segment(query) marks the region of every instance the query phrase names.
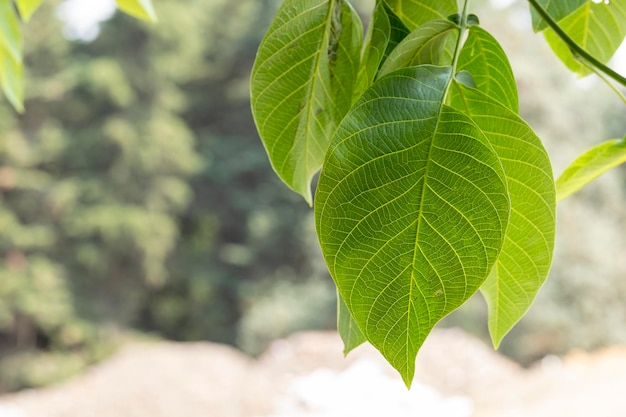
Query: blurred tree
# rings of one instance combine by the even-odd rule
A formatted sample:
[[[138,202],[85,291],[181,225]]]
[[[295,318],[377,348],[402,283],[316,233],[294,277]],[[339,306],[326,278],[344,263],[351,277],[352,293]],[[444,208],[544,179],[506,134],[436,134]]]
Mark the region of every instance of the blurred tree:
[[[26,66],[29,70],[25,114],[18,118],[6,103],[0,107],[0,353],[0,386],[9,389],[43,384],[74,371],[104,354],[121,329],[135,328],[182,340],[207,339],[245,346],[251,352],[259,352],[270,337],[279,337],[304,326],[333,326],[334,291],[311,240],[309,211],[275,179],[255,132],[249,109],[248,74],[259,41],[278,4],[275,0],[216,1],[190,0],[183,9],[175,0],[163,0],[157,6],[161,21],[156,27],[119,14],[102,26],[102,34],[91,44],[64,40],[52,7],[45,3],[25,32]],[[261,310],[261,318],[274,304],[273,283],[281,284],[287,293],[306,296],[312,284],[324,305],[311,301],[301,320],[277,322],[269,331],[267,320],[248,320],[245,328],[255,337],[240,336],[238,328],[244,314]]]

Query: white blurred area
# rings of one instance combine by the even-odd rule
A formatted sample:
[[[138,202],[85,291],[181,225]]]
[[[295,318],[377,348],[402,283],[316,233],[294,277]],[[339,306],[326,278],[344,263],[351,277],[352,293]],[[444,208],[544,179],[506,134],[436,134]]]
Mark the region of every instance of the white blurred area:
[[[279,411],[267,417],[377,417],[381,416],[412,417],[417,414],[433,417],[470,417],[473,412],[473,404],[468,397],[453,396],[447,398],[434,388],[416,381],[408,392],[400,379],[391,377],[382,370],[380,362],[369,359],[360,359],[352,364],[347,370],[339,371],[325,368],[319,369],[308,375],[297,378],[291,384],[286,396],[277,400]]]
[[[64,35],[67,39],[88,42],[95,40],[100,32],[100,24],[113,16],[117,7],[114,0],[65,0],[57,7],[57,16],[64,24]]]

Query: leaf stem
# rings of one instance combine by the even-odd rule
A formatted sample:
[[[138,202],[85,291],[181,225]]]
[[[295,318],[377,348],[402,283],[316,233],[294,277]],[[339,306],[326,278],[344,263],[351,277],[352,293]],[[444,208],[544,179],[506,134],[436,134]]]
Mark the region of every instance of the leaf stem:
[[[575,42],[558,24],[536,0],[528,0],[531,5],[554,31],[564,43],[566,43],[573,55],[575,59],[592,66],[620,84],[626,87],[626,78],[599,61],[592,55]]]
[[[456,72],[456,69],[463,43],[463,37],[467,28],[467,19],[469,7],[470,0],[464,0],[463,8],[459,24],[459,36],[458,40],[456,44],[453,58],[451,66],[452,66],[452,72],[453,76]]]

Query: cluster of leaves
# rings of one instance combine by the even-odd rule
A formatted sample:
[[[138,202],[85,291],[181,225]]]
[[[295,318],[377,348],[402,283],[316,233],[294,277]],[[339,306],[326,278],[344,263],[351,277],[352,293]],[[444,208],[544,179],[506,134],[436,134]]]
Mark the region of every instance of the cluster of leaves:
[[[467,0],[459,12],[456,0],[377,0],[365,38],[360,20],[347,0],[286,0],[278,11],[258,51],[251,79],[252,108],[257,127],[275,172],[291,188],[312,204],[311,180],[321,168],[315,196],[316,227],[321,248],[338,291],[339,330],[347,352],[365,341],[372,343],[399,372],[408,386],[413,379],[415,355],[434,325],[480,289],[489,306],[489,328],[495,347],[527,311],[549,272],[554,244],[556,189],[549,158],[539,138],[519,115],[516,85],[506,54],[493,36],[480,27],[477,16],[469,14]],[[620,84],[624,79],[605,66],[626,34],[626,1],[607,2],[530,0],[535,31],[544,31],[549,44],[569,68],[584,76],[591,70]],[[624,140],[615,140],[588,151],[569,167],[557,182],[559,199],[566,197],[608,169],[624,161]]]
[[[36,11],[41,5],[44,0],[17,0],[13,1],[5,0],[0,3],[0,87],[16,110],[20,112],[24,111],[23,41],[20,26],[20,17],[23,22],[28,22]],[[150,0],[116,0],[120,10],[138,18],[150,21],[156,21],[156,14]]]

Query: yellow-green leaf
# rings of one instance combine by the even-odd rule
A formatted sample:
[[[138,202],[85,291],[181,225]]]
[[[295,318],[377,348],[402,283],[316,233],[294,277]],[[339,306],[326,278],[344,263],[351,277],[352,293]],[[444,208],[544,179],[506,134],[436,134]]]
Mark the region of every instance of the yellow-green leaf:
[[[569,165],[557,180],[556,184],[557,188],[557,200],[560,201],[575,193],[588,184],[609,170],[618,166],[626,161],[626,137],[623,139],[616,139],[605,142],[588,150],[582,154],[574,161]]]
[[[23,112],[23,75],[22,52],[22,38],[18,18],[12,3],[8,0],[0,1],[0,85],[8,100],[18,112]]]
[[[132,16],[140,19],[152,22],[157,22],[157,16],[153,6],[151,0],[116,0],[118,5],[119,9]]]
[[[12,3],[7,0],[0,0],[0,48],[10,55],[16,62],[21,62],[23,45],[21,32],[20,30],[19,21]]]
[[[9,101],[17,111],[21,113],[24,111],[23,100],[24,95],[23,78],[23,64],[15,60],[12,55],[11,55],[4,50],[0,50],[0,84],[4,93]]]
[[[511,205],[511,213],[502,250],[489,276],[480,289],[487,301],[489,312],[489,329],[495,347],[525,314],[548,275],[552,259],[555,229],[555,186],[549,157],[540,140],[532,130],[515,112],[478,90],[456,83],[452,91],[452,105],[469,116],[489,140],[499,157],[505,172]]]
[[[457,0],[385,0],[388,5],[410,30],[413,30],[425,23],[434,20],[441,19],[445,19],[449,16],[458,12]]]
[[[574,12],[579,8],[590,1],[588,0],[537,0],[540,5],[557,23]],[[533,26],[533,30],[536,32],[542,31],[548,27],[547,23],[543,20],[535,9],[530,5]]]
[[[17,6],[21,17],[23,21],[28,22],[33,14],[39,7],[44,0],[14,0]]]
[[[559,25],[575,42],[601,62],[605,64],[610,60],[626,35],[626,0],[612,0],[608,2],[597,3],[590,1],[560,21]],[[562,60],[569,69],[581,76],[589,75],[593,72],[580,62],[572,53],[570,49],[558,36],[552,29],[548,28],[544,32],[546,39],[556,55]]]

